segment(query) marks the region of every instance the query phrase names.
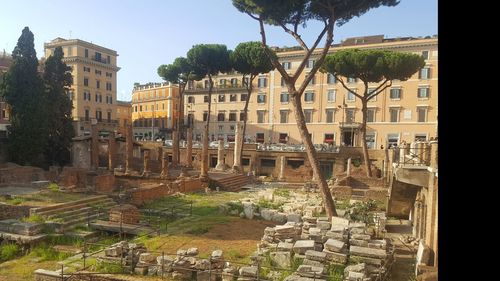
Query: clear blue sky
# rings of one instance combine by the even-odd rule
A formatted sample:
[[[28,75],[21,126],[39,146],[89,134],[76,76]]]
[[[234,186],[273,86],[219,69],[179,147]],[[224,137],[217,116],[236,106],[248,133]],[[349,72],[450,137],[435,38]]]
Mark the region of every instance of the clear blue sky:
[[[177,56],[186,56],[187,51],[195,44],[204,43],[216,43],[225,44],[231,50],[240,42],[260,39],[258,23],[246,15],[239,12],[233,7],[230,0],[101,0],[71,1],[49,0],[42,1],[24,0],[0,0],[0,52],[4,49],[10,54],[13,50],[24,26],[28,26],[35,36],[35,46],[39,59],[43,54],[43,43],[58,37],[84,40],[118,51],[118,64],[121,68],[117,75],[118,83],[118,100],[129,100],[134,82],[144,83],[161,81],[156,72],[158,65],[171,63]],[[397,7],[384,7],[372,10],[340,27],[335,27],[334,42],[350,37],[383,34],[389,37],[424,36],[437,34],[437,0],[402,0]],[[296,46],[296,42],[287,34],[276,28],[267,27],[268,45],[275,46]],[[320,30],[318,23],[310,22],[303,37],[307,42],[312,42]]]

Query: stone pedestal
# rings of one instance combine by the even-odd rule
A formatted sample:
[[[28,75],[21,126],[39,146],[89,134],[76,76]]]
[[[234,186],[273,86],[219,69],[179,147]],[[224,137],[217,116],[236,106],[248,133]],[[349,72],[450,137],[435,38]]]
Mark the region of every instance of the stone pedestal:
[[[134,140],[133,137],[132,126],[128,125],[126,129],[126,156],[125,154],[126,169],[125,173],[129,175],[132,171],[133,151],[133,144]]]
[[[109,136],[108,145],[108,168],[110,171],[114,171],[115,165],[116,145],[115,133],[113,132],[111,132]]]
[[[161,178],[164,179],[168,178],[169,174],[168,169],[168,153],[165,151],[163,151],[162,154],[162,165]]]
[[[235,136],[234,155],[234,159],[233,164],[234,162],[232,169],[238,172],[242,172],[243,170],[241,164],[241,148],[243,144],[242,127],[243,126],[239,123],[235,125]]]
[[[193,133],[193,129],[191,125],[189,126],[187,133],[187,143],[186,162],[188,167],[192,167],[192,145]]]
[[[347,176],[350,176],[351,168],[351,158],[348,158],[347,163]]]
[[[199,175],[200,180],[204,181],[208,180],[208,140],[209,136],[206,129],[207,124],[205,124],[205,128],[203,134],[203,143],[201,159],[200,176]]]
[[[145,177],[149,177],[150,173],[149,160],[150,156],[150,152],[149,150],[145,150],[144,152],[143,165],[143,172],[142,176]]]
[[[225,155],[224,146],[224,142],[223,140],[219,140],[218,147],[218,157],[217,161],[216,170],[219,170],[224,171],[226,167],[225,166],[224,153]]]
[[[285,174],[286,162],[286,158],[285,156],[281,156],[280,159],[280,167],[279,178],[277,179],[281,180],[285,180]]]
[[[129,204],[125,204],[125,205],[118,206],[111,209],[110,208],[109,215],[109,221],[128,224],[138,224],[140,220],[140,214],[138,208],[134,206]]]

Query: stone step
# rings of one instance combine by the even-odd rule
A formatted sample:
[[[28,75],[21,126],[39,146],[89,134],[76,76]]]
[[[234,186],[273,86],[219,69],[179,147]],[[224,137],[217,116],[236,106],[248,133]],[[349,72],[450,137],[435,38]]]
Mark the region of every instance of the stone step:
[[[72,202],[41,208],[37,208],[33,209],[30,210],[30,214],[36,214],[44,216],[48,216],[54,214],[67,211],[74,210],[74,209],[86,206],[93,205],[101,204],[107,201],[109,202],[111,200],[109,197],[105,196],[106,197],[96,198],[92,199],[94,200],[80,200]],[[50,208],[48,209],[45,208]]]
[[[96,201],[96,200],[108,198],[108,196],[106,195],[98,195],[100,196],[95,196],[75,201],[63,203],[61,203],[45,207],[33,208],[29,211],[34,213],[31,214],[33,214],[43,212],[55,209],[58,209],[62,207],[75,205],[76,204],[80,204],[82,203]]]
[[[88,219],[92,220],[98,218],[98,214],[93,214],[88,217],[86,216],[75,219],[62,223],[56,232],[64,232],[68,230],[73,226],[82,223],[86,223]]]
[[[36,213],[36,214],[47,217],[56,215],[61,214],[72,211],[76,209],[82,209],[80,208],[90,207],[98,205],[105,205],[109,200],[94,202],[92,202],[92,206],[89,206],[89,203],[82,203],[57,209],[50,210],[45,212]]]

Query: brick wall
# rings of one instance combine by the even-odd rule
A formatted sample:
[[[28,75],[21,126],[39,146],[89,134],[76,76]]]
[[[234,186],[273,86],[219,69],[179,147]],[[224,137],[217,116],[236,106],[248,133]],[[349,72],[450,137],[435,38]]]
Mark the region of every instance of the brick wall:
[[[106,174],[108,175],[101,175],[95,176],[95,191],[99,193],[103,193],[108,194],[113,192],[116,186],[116,183],[115,176],[111,174]]]
[[[127,191],[130,199],[130,203],[139,206],[152,201],[159,198],[175,193],[177,191],[173,185],[168,183],[168,185],[162,184],[163,185],[158,185],[136,188]]]
[[[71,167],[64,167],[63,170],[59,176],[57,183],[61,186],[66,188],[74,186],[74,187],[79,188],[84,188],[86,183],[87,173],[86,169]]]
[[[14,164],[10,164],[6,167],[0,169],[0,186],[4,186],[13,184],[18,185],[31,185],[31,182],[34,181],[46,180],[46,176],[44,170],[40,168],[28,166],[19,166]]]
[[[352,194],[352,188],[348,186],[336,186],[331,188],[332,195],[336,198],[345,199],[350,198]]]
[[[2,203],[0,203],[0,220],[9,219],[16,219],[21,218],[27,216],[29,216],[29,212],[30,206],[19,206],[9,205]]]

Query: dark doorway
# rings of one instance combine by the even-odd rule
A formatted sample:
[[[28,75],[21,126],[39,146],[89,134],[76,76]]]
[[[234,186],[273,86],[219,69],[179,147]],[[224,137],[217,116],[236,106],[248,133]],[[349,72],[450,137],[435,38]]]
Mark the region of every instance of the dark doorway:
[[[333,169],[334,161],[320,161],[320,169],[323,176],[326,180],[330,179],[332,177],[333,173]]]
[[[354,146],[354,131],[349,130],[345,130],[343,133],[343,144],[346,146]]]

